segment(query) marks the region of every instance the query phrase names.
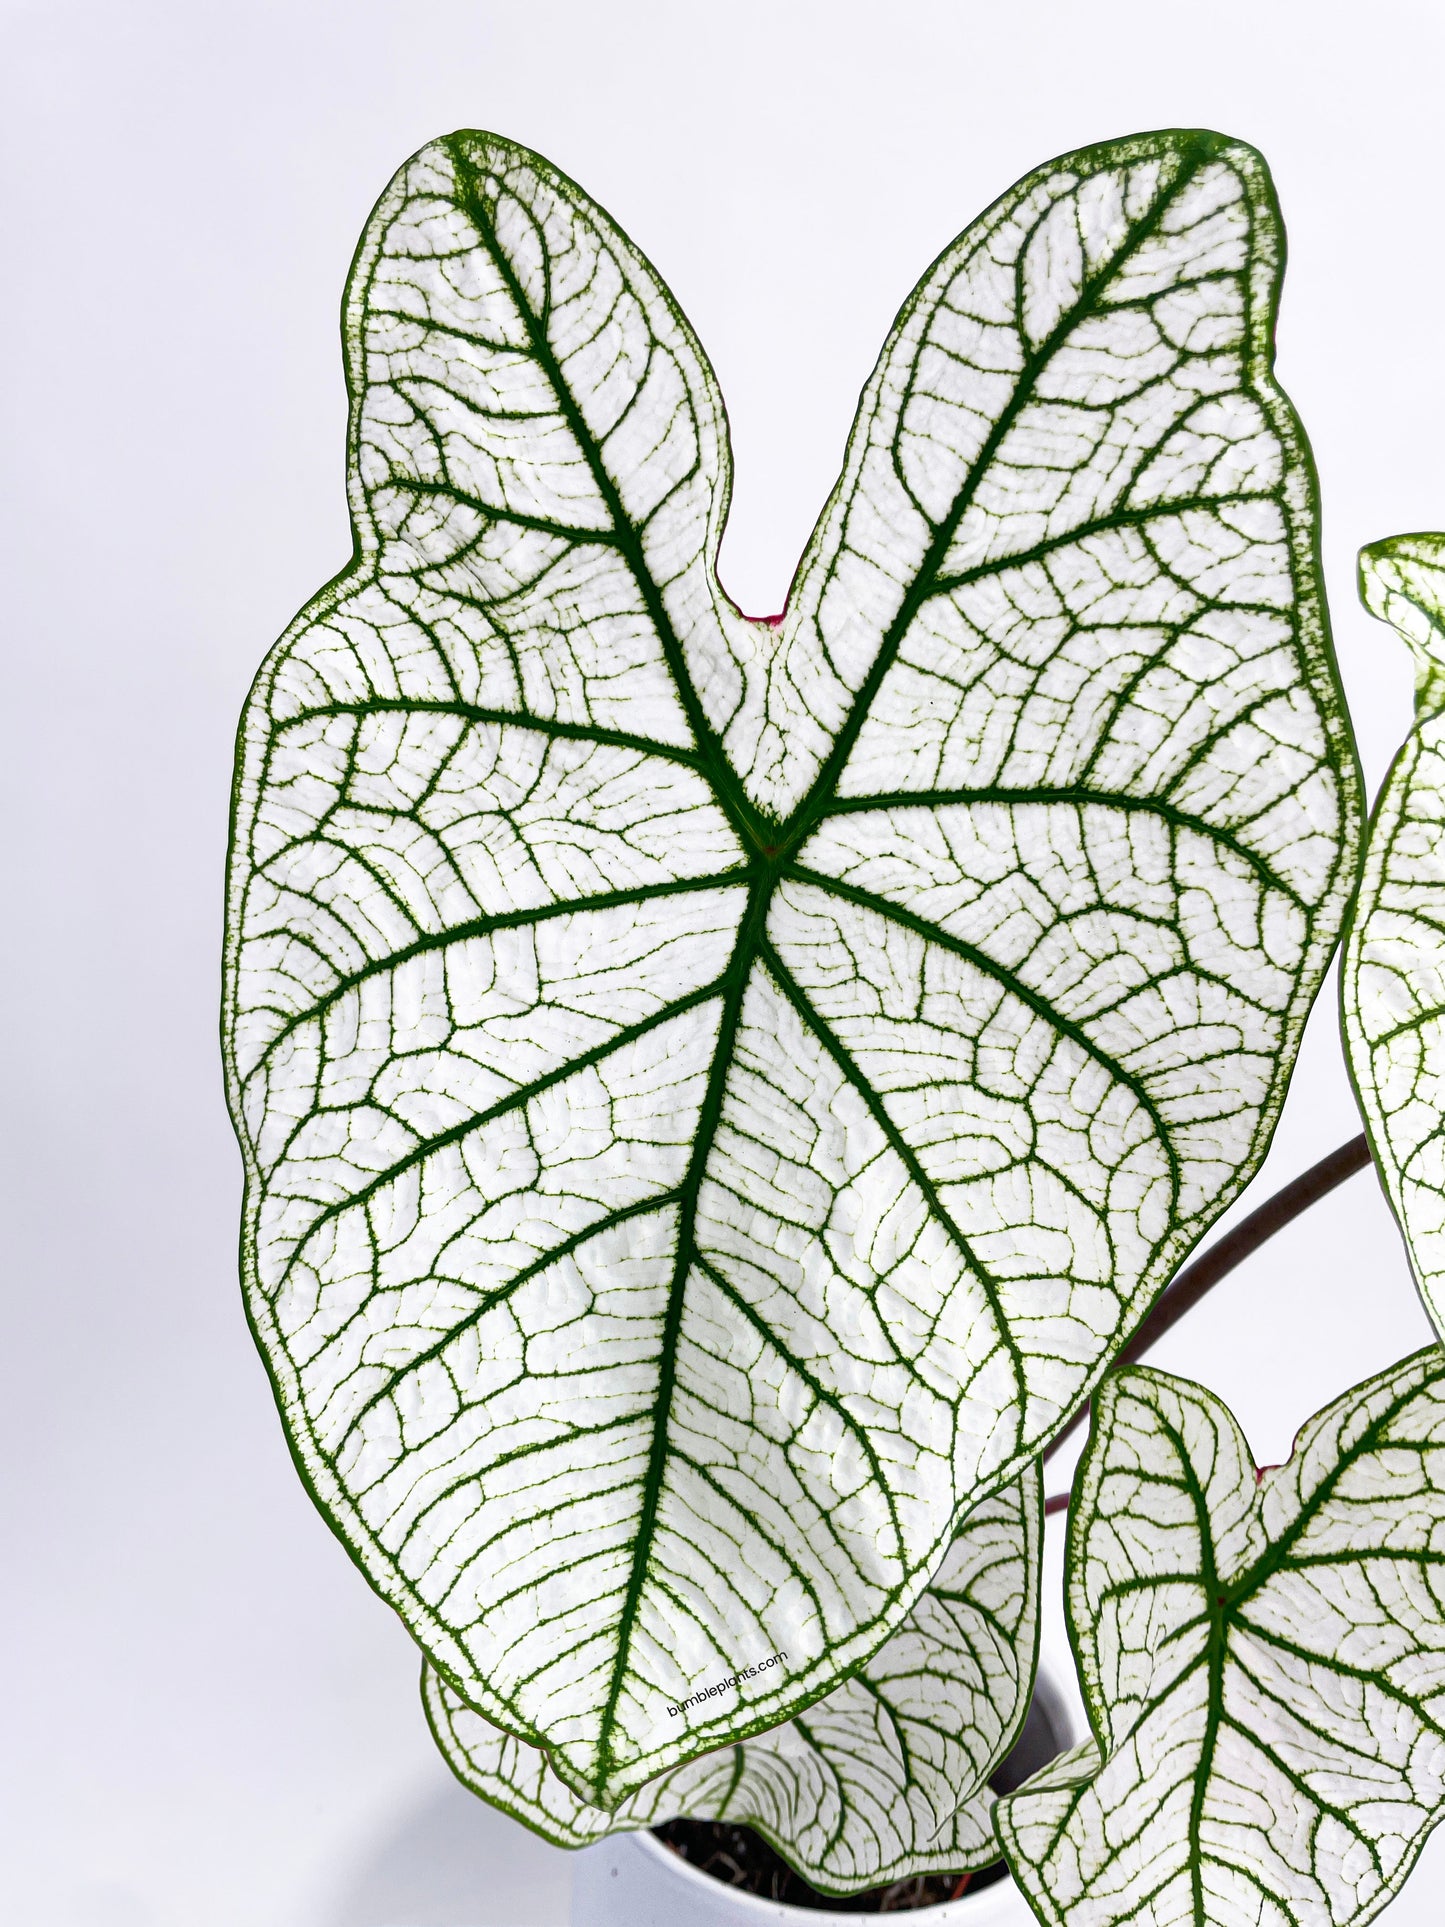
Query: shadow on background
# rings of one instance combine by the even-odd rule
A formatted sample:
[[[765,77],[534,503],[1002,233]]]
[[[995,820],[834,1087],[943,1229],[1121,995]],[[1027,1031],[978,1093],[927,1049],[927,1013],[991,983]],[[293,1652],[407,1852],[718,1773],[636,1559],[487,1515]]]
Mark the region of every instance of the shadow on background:
[[[393,1829],[378,1840],[333,1907],[324,1916],[324,1927],[567,1927],[571,1883],[571,1855],[546,1843],[456,1785],[434,1792],[399,1816]]]

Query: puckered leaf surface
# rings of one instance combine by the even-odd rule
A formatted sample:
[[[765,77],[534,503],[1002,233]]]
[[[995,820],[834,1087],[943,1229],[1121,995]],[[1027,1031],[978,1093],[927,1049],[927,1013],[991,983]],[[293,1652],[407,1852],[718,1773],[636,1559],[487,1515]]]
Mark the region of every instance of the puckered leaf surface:
[[[463,1783],[560,1846],[579,1847],[617,1830],[647,1827],[679,1815],[748,1824],[766,1836],[816,1888],[844,1893],[925,1872],[977,1868],[999,1858],[988,1780],[1014,1742],[1027,1710],[1037,1649],[1042,1480],[1036,1463],[1022,1479],[981,1504],[960,1529],[939,1571],[897,1634],[848,1681],[793,1721],[690,1763],[646,1786],[611,1814],[581,1802],[548,1770],[543,1754],[488,1724],[430,1668],[423,1679],[427,1711],[441,1748]]]
[[[1416,722],[1380,793],[1367,838],[1361,881],[1345,950],[1342,977],[1342,1021],[1351,1068],[1379,1173],[1402,1229],[1421,1295],[1437,1330],[1445,1336],[1445,534],[1399,536],[1361,551],[1361,592],[1370,611],[1395,627],[1417,657]]]
[[[903,1622],[969,1509],[1017,1473],[1087,1391],[1185,1251],[1259,1164],[1353,859],[1354,780],[1319,601],[1309,457],[1269,368],[1281,242],[1259,157],[1214,135],[1158,134],[1085,151],[1030,175],[942,256],[906,305],[863,397],[840,480],[777,622],[749,622],[726,601],[713,569],[729,484],[720,399],[699,347],[644,259],[578,189],[531,153],[470,132],[425,148],[386,190],[360,248],[346,303],[356,557],[272,652],[243,720],[229,908],[227,1038],[231,1101],[247,1164],[246,1289],[298,1459],[328,1516],[443,1674],[489,1719],[538,1744],[578,1795],[606,1806],[694,1753],[785,1719],[845,1677]],[[681,1732],[667,1705],[780,1650],[790,1656]]]
[[[998,1828],[1017,1878],[1041,1919],[1055,1927],[1351,1927],[1372,1917],[1399,1888],[1445,1806],[1445,1354],[1433,1346],[1354,1389],[1303,1428],[1289,1464],[1258,1473],[1231,1413],[1202,1387],[1139,1367],[1108,1378],[1096,1399],[1094,1430],[1076,1481],[1068,1551],[1068,1610],[1094,1737],[997,1805]]]

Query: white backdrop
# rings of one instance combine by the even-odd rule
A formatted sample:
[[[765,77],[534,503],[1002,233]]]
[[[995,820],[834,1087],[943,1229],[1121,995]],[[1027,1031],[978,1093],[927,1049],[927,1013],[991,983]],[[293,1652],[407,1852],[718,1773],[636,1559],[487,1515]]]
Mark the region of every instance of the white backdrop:
[[[5,971],[3,1523],[0,1914],[27,1927],[554,1927],[565,1918],[569,1863],[453,1787],[423,1727],[411,1644],[312,1511],[291,1468],[234,1283],[239,1166],[222,1105],[216,1038],[219,920],[232,731],[249,681],[274,635],[347,556],[338,297],[360,225],[395,165],[430,136],[468,124],[537,146],[608,206],[672,284],[717,365],[733,419],[738,488],[723,560],[727,588],[754,613],[781,608],[791,568],[835,471],[856,397],[895,310],[936,250],[1023,171],[1070,146],[1159,125],[1210,125],[1253,141],[1272,163],[1292,242],[1278,365],[1311,433],[1323,481],[1328,571],[1343,667],[1372,790],[1409,718],[1405,652],[1355,604],[1352,553],[1371,537],[1445,525],[1445,142],[1445,12],[1435,2],[1286,0],[729,1],[526,0],[44,0],[5,7],[3,448]],[[1361,1175],[1233,1277],[1155,1355],[1218,1389],[1269,1462],[1316,1407],[1428,1335],[1374,1180]],[[1269,1165],[1244,1208],[1358,1128],[1323,1001]],[[1389,1927],[1440,1927],[1445,1834]]]

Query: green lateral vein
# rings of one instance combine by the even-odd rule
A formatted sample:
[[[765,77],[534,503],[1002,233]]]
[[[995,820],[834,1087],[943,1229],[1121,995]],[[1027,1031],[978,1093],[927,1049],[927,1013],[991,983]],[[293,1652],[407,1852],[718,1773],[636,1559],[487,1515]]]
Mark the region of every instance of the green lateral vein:
[[[1334,1653],[1323,1663],[1331,1674],[1365,1684],[1410,1712],[1426,1729],[1445,1742],[1445,1725],[1420,1704],[1418,1698],[1395,1686],[1382,1670],[1353,1664]],[[1248,1618],[1242,1608],[1237,1608],[1235,1616],[1238,1624],[1249,1636],[1308,1666],[1319,1667],[1322,1663],[1318,1654],[1302,1644]],[[1400,1553],[1394,1556],[1427,1566],[1440,1562],[1427,1556]],[[1311,1561],[1293,1561],[1292,1570],[1309,1569]],[[1372,1560],[1390,1554],[1376,1549],[1369,1556]]]
[[[345,1212],[361,1207],[405,1173],[465,1139],[483,1126],[532,1102],[540,1094],[651,1032],[657,1027],[719,996],[722,985],[716,980],[671,1003],[637,1023],[622,1028],[592,1048],[565,1061],[551,1071],[512,1092],[489,1107],[422,1142],[346,1198],[324,1208],[299,1241],[298,1250],[304,1247],[323,1226]]]
[[[576,899],[565,899],[524,909],[491,914],[418,937],[415,942],[369,962],[362,968],[342,976],[304,1009],[291,1015],[261,1052],[257,1064],[263,1064],[299,1027],[322,1020],[327,1012],[364,983],[396,971],[415,958],[503,930],[528,927],[561,917],[596,913],[696,891],[747,884],[747,873],[740,870],[680,879]]]
[[[1276,499],[1271,491],[1244,491],[1215,496],[1179,497],[1135,509],[1122,507],[1021,550],[1007,552],[953,576],[939,576],[930,592],[932,596],[951,595],[977,582],[1046,560],[1052,555],[1096,537],[1129,528],[1146,529],[1152,525],[1170,522],[1182,513],[1213,512],[1250,503],[1273,503]]]
[[[460,700],[386,699],[374,696],[361,702],[321,704],[301,710],[287,722],[292,728],[330,717],[384,715],[388,714],[452,716],[471,723],[532,731],[558,740],[586,742],[631,750],[649,758],[662,758],[698,771],[701,766],[698,752],[657,740],[589,723],[574,723],[528,711],[479,706]]]
[[[461,1338],[532,1279],[573,1254],[595,1238],[637,1216],[663,1211],[678,1201],[678,1192],[646,1196],[608,1213],[540,1254],[533,1262],[520,1269],[504,1285],[483,1293],[475,1306],[425,1350],[388,1374],[385,1380],[355,1410],[338,1447],[335,1458],[372,1411],[394,1395],[400,1386],[425,1366],[446,1353]]]
[[[490,521],[503,523],[553,537],[565,543],[594,544],[620,547],[622,539],[615,530],[573,527],[505,508],[469,495],[449,480],[440,482],[418,477],[404,477],[392,475],[383,486],[394,492],[454,500],[472,509]]]
[[[1227,850],[1249,866],[1266,890],[1281,894],[1308,916],[1310,910],[1298,892],[1254,849],[1230,829],[1183,810],[1162,797],[1063,786],[1054,788],[1003,785],[835,798],[829,804],[824,816],[898,809],[934,809],[981,805],[1015,806],[1044,805],[1143,813],[1160,819],[1174,829],[1192,833]]]
[[[1022,1449],[1027,1401],[1027,1385],[1023,1357],[1005,1314],[997,1282],[943,1204],[934,1185],[877,1094],[860,1071],[851,1054],[802,991],[771,943],[764,941],[760,955],[777,983],[861,1098],[892,1149],[903,1164],[913,1185],[921,1192],[988,1300],[1002,1348],[1010,1361],[1018,1399],[1016,1445]]]
[[[964,959],[1039,1016],[1109,1074],[1113,1081],[1129,1091],[1145,1114],[1170,1170],[1171,1206],[1177,1206],[1179,1191],[1179,1166],[1164,1119],[1143,1080],[1102,1049],[1084,1027],[1064,1017],[1054,1006],[978,947],[952,935],[946,929],[874,893],[796,864],[787,872],[794,879],[859,906]]]
[[[696,1265],[737,1310],[739,1314],[765,1341],[769,1347],[784,1357],[790,1369],[818,1402],[832,1411],[856,1440],[881,1488],[887,1492],[894,1543],[888,1550],[895,1556],[901,1553],[904,1537],[899,1521],[896,1503],[872,1440],[842,1400],[822,1384],[802,1359],[784,1345],[746,1299],[700,1251],[695,1256]]]

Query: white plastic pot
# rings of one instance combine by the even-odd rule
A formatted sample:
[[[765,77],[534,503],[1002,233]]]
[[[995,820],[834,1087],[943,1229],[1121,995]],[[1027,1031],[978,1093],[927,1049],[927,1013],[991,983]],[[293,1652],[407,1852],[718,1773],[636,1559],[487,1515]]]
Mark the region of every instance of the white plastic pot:
[[[727,1886],[688,1864],[650,1833],[643,1831],[614,1836],[580,1852],[575,1866],[571,1927],[754,1927],[755,1922],[804,1923],[821,1927],[830,1919],[863,1922],[874,1916],[833,1914],[763,1899]],[[916,1921],[934,1927],[1034,1927],[1034,1916],[1010,1878],[935,1907],[886,1916],[901,1923]]]
[[[749,1895],[697,1870],[647,1831],[617,1834],[577,1853],[574,1864],[571,1927],[758,1927],[759,1922],[798,1923],[800,1927],[822,1927],[830,1919],[867,1920],[873,1916],[832,1914],[825,1910],[801,1908]],[[887,1917],[925,1927],[1036,1927],[1035,1916],[1010,1877],[952,1901]],[[1063,1751],[1083,1737],[1070,1660],[1046,1636],[1034,1698],[1045,1710],[1058,1750]]]

